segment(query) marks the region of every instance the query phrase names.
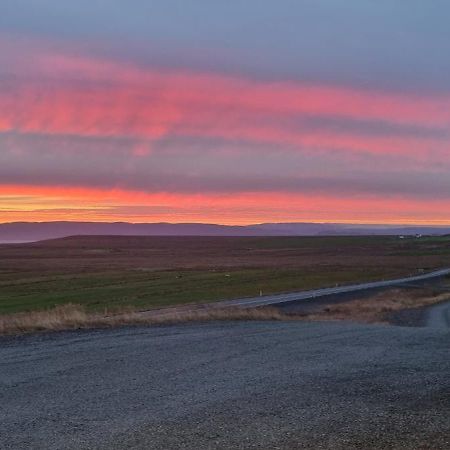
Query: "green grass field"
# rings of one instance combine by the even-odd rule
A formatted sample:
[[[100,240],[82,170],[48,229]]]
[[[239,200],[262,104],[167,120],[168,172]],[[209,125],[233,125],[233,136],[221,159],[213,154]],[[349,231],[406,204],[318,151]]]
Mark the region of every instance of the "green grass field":
[[[61,304],[72,303],[84,305],[90,310],[111,310],[127,307],[146,309],[178,304],[210,301],[263,294],[300,290],[388,278],[417,273],[421,269],[431,269],[450,266],[450,237],[400,240],[396,237],[239,238],[146,237],[80,237],[30,244],[0,245],[0,314],[45,309]]]
[[[309,273],[305,270],[279,269],[213,270],[189,270],[144,272],[134,271],[97,273],[93,274],[62,275],[53,277],[21,279],[11,283],[5,282],[0,283],[0,312],[13,312],[46,308],[69,302],[85,305],[90,309],[112,308],[129,305],[141,307],[156,307],[193,302],[201,302],[245,296],[257,296],[261,291],[265,294],[315,288],[361,280],[374,280],[383,277],[383,271],[348,270],[330,267],[318,273]]]

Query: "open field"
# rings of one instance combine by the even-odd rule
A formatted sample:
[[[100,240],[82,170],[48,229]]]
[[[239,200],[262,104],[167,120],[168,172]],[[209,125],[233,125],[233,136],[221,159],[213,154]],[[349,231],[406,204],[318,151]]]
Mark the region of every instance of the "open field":
[[[247,296],[302,290],[403,276],[450,265],[450,237],[431,237],[400,239],[396,237],[248,237],[242,238],[208,237],[95,237],[68,238],[29,244],[0,245],[0,313],[41,310],[69,303],[80,305],[88,311],[101,311],[127,308],[142,309]]]

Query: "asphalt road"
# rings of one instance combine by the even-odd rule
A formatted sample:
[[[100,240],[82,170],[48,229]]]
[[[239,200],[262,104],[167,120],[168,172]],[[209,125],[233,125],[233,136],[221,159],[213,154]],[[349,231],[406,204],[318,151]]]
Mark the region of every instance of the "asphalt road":
[[[262,295],[264,296],[224,301],[215,303],[216,306],[226,307],[230,306],[235,307],[243,307],[247,308],[264,306],[275,305],[303,300],[311,300],[322,297],[345,294],[359,291],[370,290],[402,285],[407,283],[422,282],[444,277],[450,274],[450,269],[447,268],[420,275],[413,276],[390,280],[385,280],[373,282],[327,288],[296,292],[272,295]]]
[[[0,449],[113,449],[117,448],[156,449],[292,449],[307,448],[330,449],[448,449],[450,444],[450,334],[447,328],[415,328],[361,325],[345,323],[261,322],[233,322],[76,332],[0,339]]]

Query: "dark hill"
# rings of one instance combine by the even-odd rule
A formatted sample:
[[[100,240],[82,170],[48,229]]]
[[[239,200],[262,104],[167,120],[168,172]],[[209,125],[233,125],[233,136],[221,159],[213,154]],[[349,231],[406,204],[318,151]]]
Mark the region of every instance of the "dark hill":
[[[123,222],[111,223],[83,222],[45,222],[41,223],[25,222],[0,224],[0,242],[26,242],[60,238],[70,236],[94,235],[149,236],[293,236],[300,235],[307,236],[330,235],[405,235],[427,234],[440,235],[450,233],[450,227],[398,226],[374,225],[306,223],[270,223],[241,226],[193,223],[142,223],[136,224]]]

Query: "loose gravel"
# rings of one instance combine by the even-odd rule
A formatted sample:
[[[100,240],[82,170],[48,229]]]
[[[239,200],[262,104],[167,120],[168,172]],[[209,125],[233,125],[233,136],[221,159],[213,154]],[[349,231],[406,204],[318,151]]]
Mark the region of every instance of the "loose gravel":
[[[217,322],[213,323],[71,332],[0,339],[0,448],[5,449],[289,449],[448,449],[450,441],[450,335],[447,328],[413,328],[345,323],[265,322]]]

